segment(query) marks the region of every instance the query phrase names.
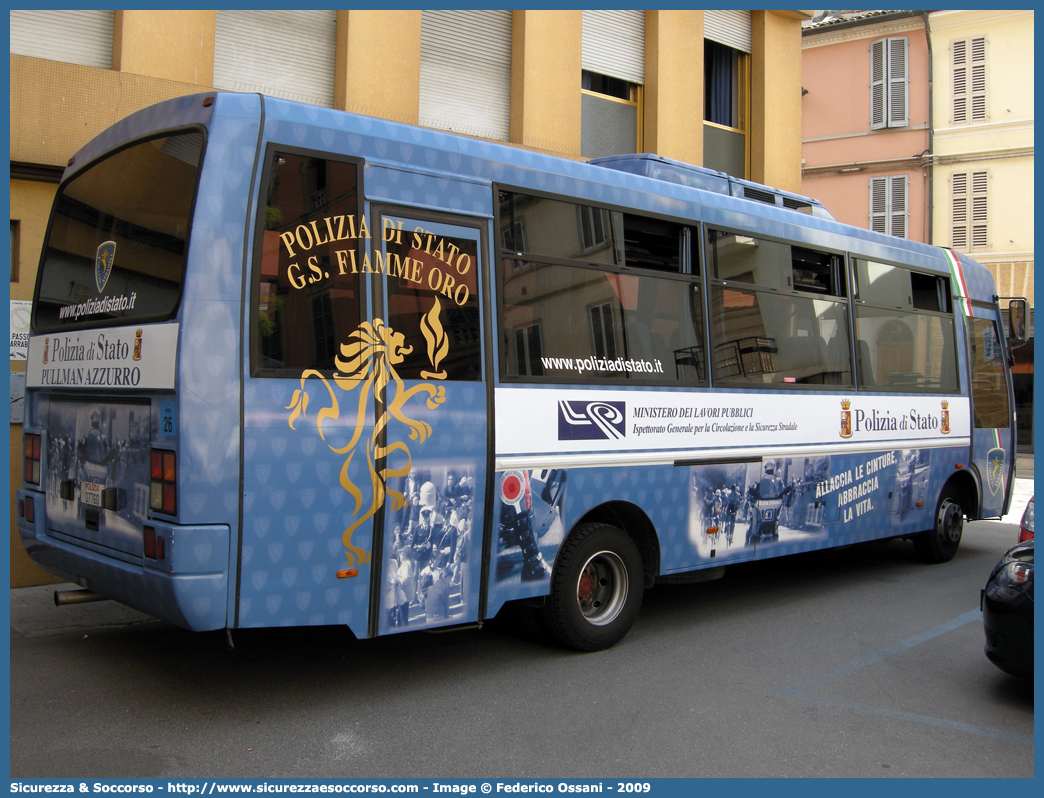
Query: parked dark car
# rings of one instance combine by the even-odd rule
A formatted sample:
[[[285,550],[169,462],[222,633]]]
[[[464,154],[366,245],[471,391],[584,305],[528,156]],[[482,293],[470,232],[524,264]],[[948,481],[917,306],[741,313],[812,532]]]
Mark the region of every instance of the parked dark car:
[[[1021,542],[1034,539],[1034,499],[1031,497],[1024,512],[1020,525],[1019,540]]]
[[[1033,678],[1033,626],[1034,604],[1033,574],[1034,564],[1034,539],[1017,544],[1009,550],[993,569],[985,588],[981,592],[980,601],[986,638],[985,655],[1001,670],[1020,677]]]

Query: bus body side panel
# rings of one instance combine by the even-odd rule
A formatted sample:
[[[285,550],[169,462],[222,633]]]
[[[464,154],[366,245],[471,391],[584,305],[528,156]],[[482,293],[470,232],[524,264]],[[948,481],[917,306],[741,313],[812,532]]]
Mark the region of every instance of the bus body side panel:
[[[351,402],[345,402],[342,417],[325,419],[320,436],[318,414],[331,406],[329,391],[337,388],[314,379],[305,387],[300,379],[248,379],[245,384],[243,517],[236,627],[256,627],[345,624],[359,637],[366,637],[369,596],[372,521],[367,521],[349,535],[345,532],[359,519],[358,505],[341,484],[370,485],[365,458],[335,451],[348,443],[361,425],[360,435],[368,438],[373,426],[372,410],[359,419]],[[290,425],[290,408],[303,389],[312,397],[308,409]]]
[[[962,397],[849,394],[580,390],[563,388],[501,388],[497,393],[498,486],[517,473],[530,485],[527,503],[509,502],[510,491],[501,491],[494,517],[501,519],[490,574],[490,614],[507,601],[546,595],[550,578],[525,578],[525,537],[539,541],[541,555],[551,566],[563,538],[575,524],[600,506],[615,502],[629,504],[648,519],[658,537],[661,575],[919,532],[932,526],[937,498],[945,482],[969,460],[969,401]],[[505,422],[526,408],[527,423],[522,433]]]
[[[250,205],[252,169],[258,132],[260,100],[256,95],[221,95],[215,101],[217,107],[208,138],[208,147],[196,202],[181,311],[181,352],[177,401],[171,422],[178,436],[180,523],[218,522],[234,532],[225,543],[226,626],[233,626],[240,507],[237,500],[240,490],[241,392],[240,375],[243,355],[239,332],[241,326],[244,252],[244,227]]]

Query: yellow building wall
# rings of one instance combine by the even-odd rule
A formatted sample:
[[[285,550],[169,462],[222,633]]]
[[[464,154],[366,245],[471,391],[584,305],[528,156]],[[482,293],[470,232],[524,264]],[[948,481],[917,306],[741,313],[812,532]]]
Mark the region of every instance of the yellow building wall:
[[[53,199],[57,189],[57,184],[37,181],[10,180],[10,220],[18,222],[18,280],[10,284],[11,300],[31,300],[40,252]],[[32,563],[19,539],[16,522],[17,509],[14,492],[17,485],[21,485],[23,436],[21,425],[10,424],[10,473],[12,477],[9,506],[10,524],[10,570],[11,588],[52,583],[58,580]],[[11,361],[11,371],[25,372],[25,361]]]
[[[214,67],[215,11],[195,10],[116,10],[114,14],[113,53],[112,65],[115,70],[201,86],[210,86],[213,82]]]
[[[512,11],[512,40],[510,142],[530,149],[578,159],[581,151],[581,104],[580,81],[582,66],[582,12],[571,10]]]
[[[953,173],[986,170],[989,175],[988,204],[989,247],[968,250],[971,255],[993,271],[1001,296],[1027,296],[1032,303],[1034,247],[1034,79],[1033,58],[1034,46],[1033,11],[935,11],[929,16],[933,45],[933,69],[935,93],[933,98],[935,171],[934,178],[933,243],[948,247],[952,240],[951,182]],[[955,124],[952,115],[953,89],[952,42],[981,36],[986,38],[987,120]]]
[[[752,11],[750,158],[750,179],[779,189],[801,192],[801,21],[806,12],[792,12]]]
[[[342,110],[414,125],[418,124],[421,34],[422,11],[416,10],[390,11],[352,10],[337,12],[337,59],[335,67],[335,107]]]
[[[704,33],[703,12],[688,10],[646,11],[646,54],[644,128],[645,149],[665,157],[693,164],[701,164],[703,157],[703,93]]]

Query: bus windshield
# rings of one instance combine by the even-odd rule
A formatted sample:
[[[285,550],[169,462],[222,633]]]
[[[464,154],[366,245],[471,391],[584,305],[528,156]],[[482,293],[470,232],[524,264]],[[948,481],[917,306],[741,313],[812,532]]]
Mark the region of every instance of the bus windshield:
[[[40,332],[171,318],[177,307],[180,295],[192,206],[203,149],[203,133],[193,130],[139,142],[109,156],[76,175],[59,190],[39,271],[34,328]]]

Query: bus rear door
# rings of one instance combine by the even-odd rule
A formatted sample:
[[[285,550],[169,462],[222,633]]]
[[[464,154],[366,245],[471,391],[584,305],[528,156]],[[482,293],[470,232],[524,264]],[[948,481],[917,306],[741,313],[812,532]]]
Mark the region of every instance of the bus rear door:
[[[375,541],[380,599],[374,606],[371,626],[378,634],[473,622],[480,619],[484,516],[489,444],[489,408],[484,340],[485,221],[443,214],[419,214],[383,206],[371,213],[374,240],[369,268],[374,274],[375,317],[372,322],[375,345],[387,348],[389,369],[375,415],[374,490],[383,493],[383,539]]]

